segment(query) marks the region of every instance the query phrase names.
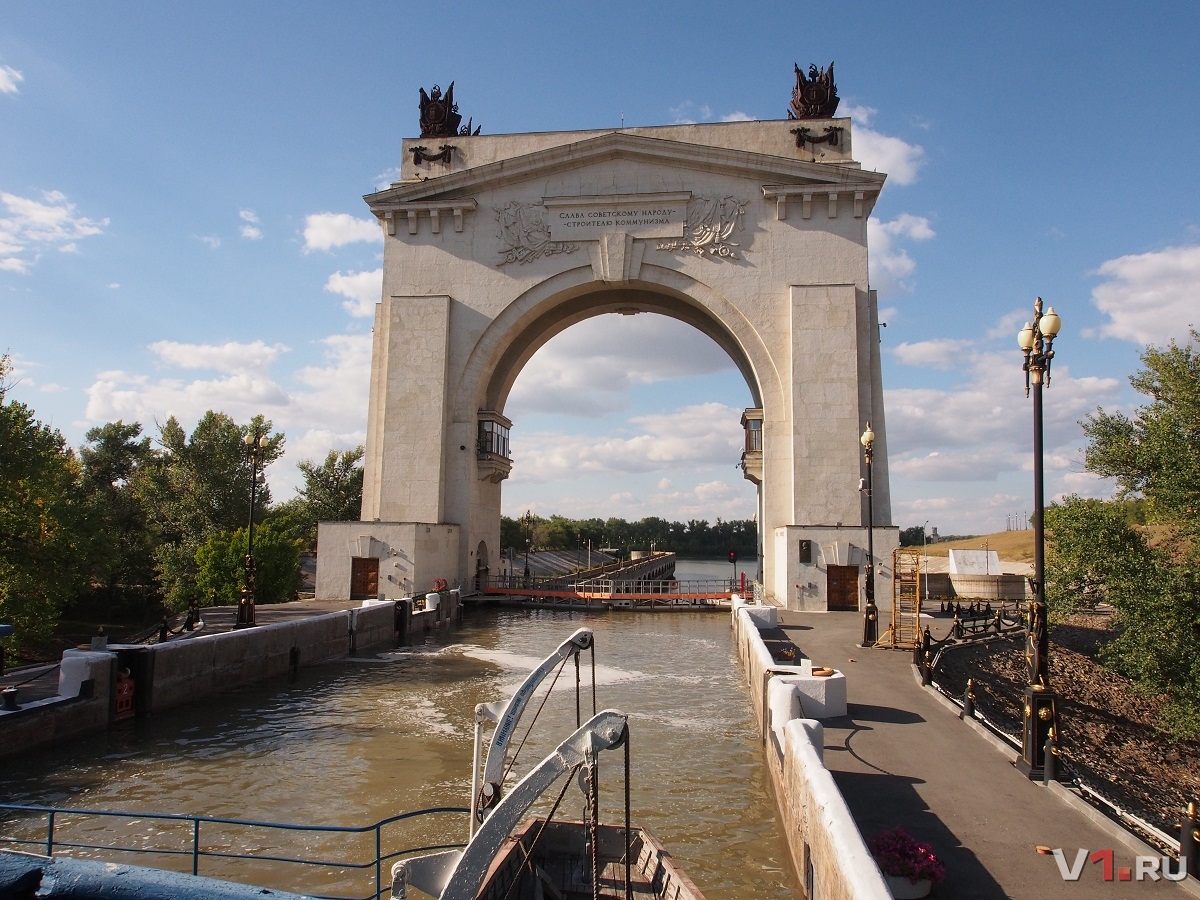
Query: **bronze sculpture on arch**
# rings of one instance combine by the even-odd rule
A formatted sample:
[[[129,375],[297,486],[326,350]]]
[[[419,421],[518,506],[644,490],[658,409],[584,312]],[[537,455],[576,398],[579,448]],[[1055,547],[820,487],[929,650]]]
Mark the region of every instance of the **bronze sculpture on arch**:
[[[444,96],[439,85],[434,85],[430,94],[420,87],[420,137],[442,137],[479,135],[481,128],[470,130],[474,120],[469,120],[467,125],[460,128],[461,116],[458,112],[458,107],[453,98],[454,84],[452,81]]]
[[[833,118],[840,100],[834,79],[834,65],[832,61],[827,69],[820,70],[814,65],[810,65],[807,78],[798,65],[794,64],[796,80],[788,112],[788,119]]]

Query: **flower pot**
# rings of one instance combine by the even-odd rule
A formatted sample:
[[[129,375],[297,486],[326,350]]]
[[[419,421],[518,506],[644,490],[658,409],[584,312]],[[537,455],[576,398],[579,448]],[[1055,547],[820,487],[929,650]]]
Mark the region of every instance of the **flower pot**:
[[[928,896],[932,887],[930,879],[920,879],[915,882],[904,876],[885,875],[885,880],[894,900],[914,900]]]

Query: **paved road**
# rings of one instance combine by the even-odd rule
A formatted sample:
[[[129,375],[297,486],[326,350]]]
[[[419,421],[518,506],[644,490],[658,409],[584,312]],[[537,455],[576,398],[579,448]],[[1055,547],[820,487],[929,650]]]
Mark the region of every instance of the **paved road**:
[[[1117,866],[1133,866],[1136,850],[1117,842],[1111,827],[1098,825],[1052,791],[1023,777],[1012,764],[1016,751],[1002,751],[967,724],[913,676],[910,651],[858,648],[863,622],[857,613],[780,613],[781,632],[817,664],[836,667],[847,674],[848,716],[825,721],[825,760],[865,837],[900,824],[921,840],[928,842],[947,867],[947,881],[934,890],[938,898],[1129,898],[1200,895],[1171,882],[1104,882],[1100,864],[1088,863],[1078,882],[1064,882],[1053,856],[1037,854],[1036,845],[1063,848],[1070,864],[1079,849],[1114,849]]]

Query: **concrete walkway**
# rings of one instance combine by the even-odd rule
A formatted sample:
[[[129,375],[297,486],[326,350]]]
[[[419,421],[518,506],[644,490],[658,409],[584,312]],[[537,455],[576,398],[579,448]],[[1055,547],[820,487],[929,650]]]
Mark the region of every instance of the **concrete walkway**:
[[[1117,826],[1092,820],[1086,812],[1070,804],[1057,789],[1030,782],[1011,765],[1018,752],[1002,750],[990,739],[959,719],[946,702],[914,678],[910,651],[859,648],[863,618],[857,613],[800,613],[779,611],[780,631],[817,664],[834,667],[847,674],[848,716],[825,720],[825,760],[865,838],[899,824],[920,840],[929,843],[947,868],[947,880],[931,895],[940,898],[1138,898],[1148,896],[1200,897],[1200,882],[1104,881],[1101,863],[1087,863],[1078,882],[1064,882],[1054,857],[1037,853],[1037,845],[1063,849],[1069,866],[1079,850],[1113,849],[1116,866],[1134,866],[1134,855],[1152,853],[1142,845],[1122,840]]]

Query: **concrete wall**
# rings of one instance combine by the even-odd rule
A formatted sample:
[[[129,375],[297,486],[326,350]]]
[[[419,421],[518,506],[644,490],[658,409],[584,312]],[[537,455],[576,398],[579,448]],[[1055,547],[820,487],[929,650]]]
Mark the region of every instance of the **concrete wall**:
[[[113,709],[113,692],[116,676],[116,655],[105,652],[97,653],[67,650],[59,669],[59,696],[23,703],[17,711],[0,711],[0,759],[28,752],[37,748],[67,741],[84,734],[105,728],[111,720]]]
[[[321,522],[318,526],[316,597],[323,600],[350,599],[351,561],[353,557],[373,557],[380,560],[378,598],[396,599],[433,590],[437,579],[446,579],[449,587],[460,588],[457,578],[461,548],[461,530],[457,525],[412,522]]]
[[[828,611],[828,565],[855,566],[860,567],[859,584],[859,611],[865,610],[866,598],[867,529],[851,522],[829,526],[788,526],[775,528],[774,541],[776,558],[786,563],[775,570],[775,581],[772,593],[774,601],[790,611]],[[891,560],[893,550],[899,546],[899,531],[898,527],[877,525],[874,530],[875,601],[881,612],[891,612],[893,585]],[[812,541],[809,561],[801,560],[801,540]]]
[[[804,667],[775,665],[758,629],[775,627],[777,613],[774,607],[756,606],[736,597],[733,606],[733,627],[736,646],[745,671],[759,728],[767,745],[766,758],[785,836],[798,878],[807,897],[822,900],[890,900],[891,894],[830,772],[823,765],[823,728],[818,720],[799,718],[801,686],[796,682]]]
[[[459,620],[460,604],[457,590],[440,593],[436,607],[413,612],[411,599],[402,604],[398,615],[396,602],[375,602],[360,608],[220,634],[203,634],[154,645],[112,645],[100,652],[66,650],[61,664],[58,696],[21,705],[19,710],[0,713],[0,759],[104,729],[115,720],[116,674],[119,668],[129,669],[136,682],[135,710],[145,715],[204,699],[219,692],[285,674],[293,669],[396,643],[398,638],[418,637]]]
[[[203,635],[187,640],[149,646],[151,681],[150,686],[139,685],[139,691],[149,690],[149,712],[157,712],[190,702],[197,698],[287,673],[293,665],[306,665],[347,655],[350,648],[351,610],[288,622],[283,622],[220,634]]]

